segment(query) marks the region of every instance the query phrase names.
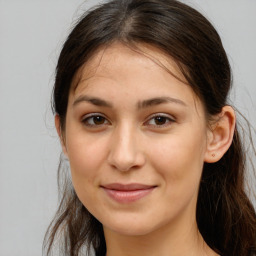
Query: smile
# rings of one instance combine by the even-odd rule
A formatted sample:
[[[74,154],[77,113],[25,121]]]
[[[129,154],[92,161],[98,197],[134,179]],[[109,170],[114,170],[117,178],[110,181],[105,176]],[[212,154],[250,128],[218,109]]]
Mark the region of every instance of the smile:
[[[114,184],[109,184],[102,186],[101,186],[108,196],[119,203],[129,203],[134,202],[146,196],[152,192],[156,187],[157,186],[153,186],[135,183],[130,184],[126,184],[112,183]]]

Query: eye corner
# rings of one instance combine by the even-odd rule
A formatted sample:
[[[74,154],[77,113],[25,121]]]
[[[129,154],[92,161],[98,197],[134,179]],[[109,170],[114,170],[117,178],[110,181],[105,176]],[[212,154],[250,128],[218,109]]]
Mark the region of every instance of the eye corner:
[[[162,128],[166,128],[170,126],[174,123],[176,122],[176,120],[172,115],[163,113],[157,113],[150,116],[149,117],[144,124],[145,126],[149,126],[151,128],[161,129]]]
[[[84,115],[81,119],[81,123],[87,128],[93,129],[97,129],[102,128],[106,126],[111,125],[110,121],[108,119],[104,114],[100,113],[91,113]]]

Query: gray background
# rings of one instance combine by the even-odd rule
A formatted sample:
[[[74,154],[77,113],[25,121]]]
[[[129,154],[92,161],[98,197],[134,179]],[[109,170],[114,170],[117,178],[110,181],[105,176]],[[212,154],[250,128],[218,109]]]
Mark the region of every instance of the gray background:
[[[54,69],[61,46],[71,26],[85,9],[98,1],[64,0],[0,0],[0,160],[0,256],[32,256],[41,255],[41,247],[44,233],[56,209],[57,201],[56,173],[60,148],[54,125],[50,107],[50,98],[54,77]],[[234,89],[231,96],[233,102],[255,126],[255,113],[256,81],[255,77],[256,69],[256,0],[196,0],[183,2],[189,3],[207,16],[219,31],[230,60],[234,75]]]

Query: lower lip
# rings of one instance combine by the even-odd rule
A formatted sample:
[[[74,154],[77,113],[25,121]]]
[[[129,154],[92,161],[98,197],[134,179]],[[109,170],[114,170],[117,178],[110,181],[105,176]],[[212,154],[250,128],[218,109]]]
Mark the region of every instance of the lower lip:
[[[129,203],[134,202],[146,196],[151,193],[154,189],[156,187],[152,187],[152,188],[138,190],[128,191],[113,190],[111,189],[103,188],[107,195],[111,198],[120,203]]]

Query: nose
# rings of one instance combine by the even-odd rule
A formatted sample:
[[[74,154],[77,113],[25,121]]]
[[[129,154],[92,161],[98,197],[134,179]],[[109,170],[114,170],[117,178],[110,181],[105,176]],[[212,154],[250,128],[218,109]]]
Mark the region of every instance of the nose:
[[[128,171],[132,169],[137,169],[142,167],[145,163],[145,156],[141,147],[141,142],[138,135],[138,131],[128,125],[123,125],[123,126],[115,130],[111,139],[110,149],[108,157],[108,162],[111,166],[120,171]]]

